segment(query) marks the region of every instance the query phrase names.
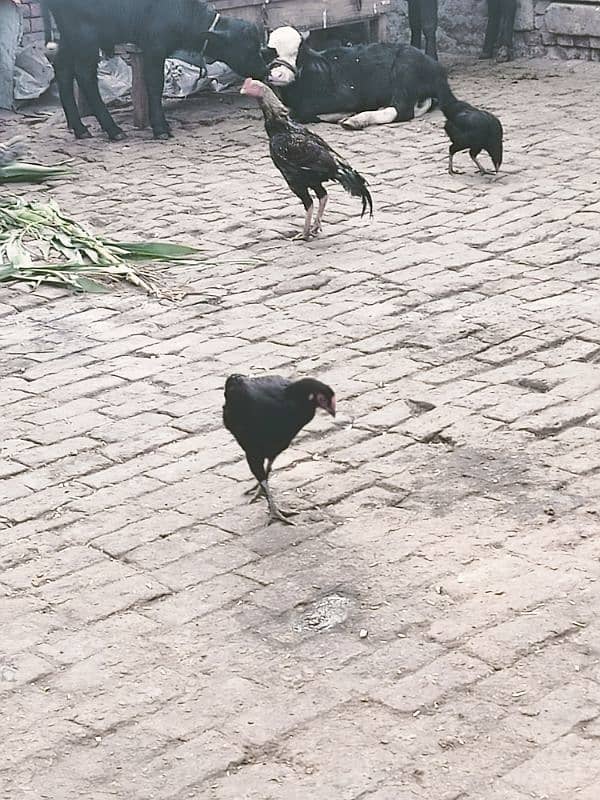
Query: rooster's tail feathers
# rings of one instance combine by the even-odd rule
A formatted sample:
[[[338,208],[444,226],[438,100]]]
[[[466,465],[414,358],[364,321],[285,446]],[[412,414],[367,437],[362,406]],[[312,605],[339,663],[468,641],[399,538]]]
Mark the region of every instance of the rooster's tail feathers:
[[[335,179],[350,195],[362,198],[362,207],[361,218],[368,209],[370,218],[373,216],[373,204],[371,195],[367,187],[367,183],[363,176],[349,166],[348,164],[340,163],[338,169]]]

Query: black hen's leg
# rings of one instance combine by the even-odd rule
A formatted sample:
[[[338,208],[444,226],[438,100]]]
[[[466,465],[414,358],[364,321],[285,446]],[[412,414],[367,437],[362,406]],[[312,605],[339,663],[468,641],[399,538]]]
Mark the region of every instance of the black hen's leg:
[[[260,482],[255,485],[244,492],[244,495],[252,495],[250,502],[251,504],[257,501],[260,497],[264,496],[264,491],[262,486]],[[267,462],[265,472],[266,479],[268,480],[272,467],[273,461],[268,459],[267,458]]]
[[[263,488],[268,502],[270,518],[270,523],[277,521],[280,521],[286,524],[291,525],[295,524],[288,518],[294,516],[297,512],[287,510],[285,511],[279,508],[276,504],[267,481],[266,479],[261,485]]]
[[[481,151],[478,149],[472,149],[468,152],[471,158],[478,168],[480,175],[492,174],[496,174],[488,170],[483,166],[477,157]]]
[[[322,219],[326,207],[328,196],[327,192],[321,184],[315,190],[316,195],[319,200],[319,204],[315,223],[312,229],[313,236],[322,230]]]
[[[253,495],[253,497],[250,502],[253,502],[264,493],[262,486],[263,481],[267,481],[271,462],[267,462],[267,470],[264,466],[264,459],[246,454],[247,462],[252,473],[257,480],[257,484],[246,491],[244,494]]]
[[[268,484],[268,474],[264,467],[264,461],[262,458],[253,456],[246,454],[247,461],[251,471],[258,482],[260,488],[266,497],[269,508],[270,522],[278,520],[290,525],[294,524],[287,518],[296,512],[282,511],[276,504]]]
[[[455,154],[460,151],[460,148],[453,144],[449,147],[449,155],[448,172],[452,175],[456,174],[460,174],[460,171],[455,170],[453,166],[453,159]]]

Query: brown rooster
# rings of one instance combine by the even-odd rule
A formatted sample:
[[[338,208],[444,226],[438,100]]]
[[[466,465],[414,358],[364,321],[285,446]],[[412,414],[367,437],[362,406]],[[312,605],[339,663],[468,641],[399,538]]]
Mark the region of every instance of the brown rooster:
[[[325,141],[302,125],[290,119],[288,110],[270,88],[261,82],[248,78],[243,85],[241,93],[257,98],[263,113],[266,131],[269,137],[270,153],[272,159],[291,189],[303,203],[306,213],[303,231],[297,238],[309,239],[320,231],[328,195],[322,183],[329,180],[339,182],[347,192],[362,199],[362,217],[368,208],[371,217],[373,209],[372,199],[363,176],[353,169],[348,162],[332,149]],[[309,189],[316,194],[319,204],[315,222],[312,228],[313,202]]]

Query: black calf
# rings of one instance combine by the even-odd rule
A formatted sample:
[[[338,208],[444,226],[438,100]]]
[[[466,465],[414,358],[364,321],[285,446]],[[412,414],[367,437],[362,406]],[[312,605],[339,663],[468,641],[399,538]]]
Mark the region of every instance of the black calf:
[[[243,77],[262,78],[267,70],[260,54],[261,38],[256,26],[239,19],[220,16],[211,5],[201,0],[82,0],[44,0],[43,7],[47,43],[51,40],[50,19],[51,12],[60,33],[60,43],[54,62],[60,97],[68,124],[77,138],[87,138],[91,134],[82,121],[74,98],[73,83],[75,79],[98,121],[111,140],[123,139],[124,133],[115,123],[99,95],[97,79],[97,66],[100,49],[109,53],[118,43],[134,43],[142,50],[151,124],[155,138],[167,139],[171,134],[162,105],[165,59],[178,49],[201,51],[209,59],[223,61]]]

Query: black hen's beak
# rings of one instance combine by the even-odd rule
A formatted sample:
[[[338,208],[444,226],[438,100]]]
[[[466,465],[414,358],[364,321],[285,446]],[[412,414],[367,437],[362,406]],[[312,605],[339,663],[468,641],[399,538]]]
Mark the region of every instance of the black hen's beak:
[[[324,394],[320,393],[316,395],[316,405],[325,411],[333,417],[337,416],[336,415],[336,399],[334,394],[331,398],[326,397]]]

